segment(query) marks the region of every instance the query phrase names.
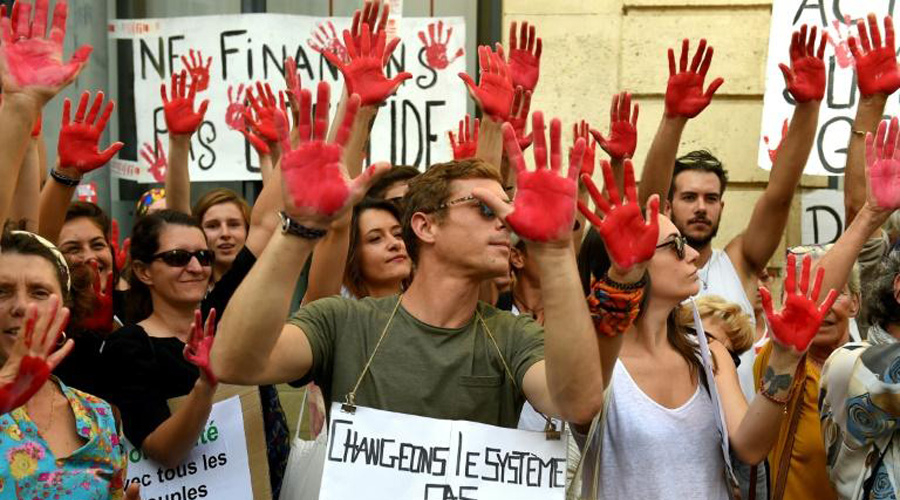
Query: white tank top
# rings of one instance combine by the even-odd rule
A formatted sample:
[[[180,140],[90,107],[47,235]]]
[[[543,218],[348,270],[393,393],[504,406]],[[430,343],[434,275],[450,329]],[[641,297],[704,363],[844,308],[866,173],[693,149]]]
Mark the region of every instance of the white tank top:
[[[646,395],[633,380],[622,362],[616,361],[606,423],[602,437],[603,442],[600,465],[598,499],[620,499],[725,500],[729,499],[724,472],[724,461],[711,398],[702,383],[688,402],[676,409],[665,408]],[[594,467],[585,467],[586,472]]]
[[[717,295],[728,301],[738,304],[745,313],[749,315],[751,321],[755,326],[755,318],[753,306],[747,296],[741,280],[727,253],[723,250],[713,250],[711,257],[703,267],[697,271],[701,280],[701,288],[696,297],[707,295]]]

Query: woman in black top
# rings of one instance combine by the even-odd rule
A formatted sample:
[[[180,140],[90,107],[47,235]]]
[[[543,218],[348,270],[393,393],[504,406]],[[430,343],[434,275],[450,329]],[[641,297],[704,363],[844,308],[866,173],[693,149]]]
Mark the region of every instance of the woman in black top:
[[[125,434],[134,446],[142,449],[150,458],[167,466],[174,466],[181,462],[193,447],[209,415],[216,387],[214,382],[183,357],[185,343],[189,337],[195,311],[206,293],[211,274],[212,254],[208,248],[205,235],[192,216],[169,210],[164,210],[146,216],[138,221],[133,231],[131,251],[132,269],[126,301],[128,323],[107,339],[103,355],[104,363],[110,375],[103,395],[121,411]],[[172,414],[167,403],[169,399],[185,395],[189,399]]]

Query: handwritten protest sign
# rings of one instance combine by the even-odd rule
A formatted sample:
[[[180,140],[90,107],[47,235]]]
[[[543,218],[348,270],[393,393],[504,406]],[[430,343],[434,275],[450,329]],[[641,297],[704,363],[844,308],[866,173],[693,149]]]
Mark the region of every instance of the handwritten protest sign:
[[[778,67],[779,63],[790,64],[789,51],[791,33],[806,24],[828,32],[830,39],[826,51],[827,88],[820,112],[814,146],[803,173],[814,175],[843,175],[846,160],[847,146],[860,97],[856,82],[853,57],[850,53],[847,41],[850,35],[857,36],[856,19],[863,19],[871,11],[878,16],[880,29],[884,34],[882,19],[887,14],[895,15],[896,3],[892,0],[870,0],[865,2],[846,0],[803,0],[773,2],[768,52],[761,139],[759,143],[758,164],[763,169],[771,169],[772,156],[783,138],[786,122],[792,116],[794,102],[785,89],[784,79]],[[895,116],[900,112],[900,99],[895,95],[888,100],[885,114]]]
[[[844,228],[844,196],[842,190],[830,189],[819,189],[806,192],[802,195],[801,201],[802,211],[802,221],[801,242],[805,245],[834,243],[842,235]]]
[[[198,94],[196,106],[203,98],[211,101],[204,121],[192,138],[189,163],[191,179],[201,181],[250,180],[260,179],[256,155],[242,135],[234,129],[239,126],[244,93],[239,92],[258,80],[269,83],[275,92],[286,87],[282,76],[285,57],[295,56],[303,88],[314,90],[320,80],[332,85],[331,99],[333,111],[342,95],[343,78],[310,44],[343,50],[341,32],[350,26],[351,18],[329,18],[276,14],[232,15],[113,21],[109,26],[111,38],[132,39],[135,114],[138,149],[151,149],[154,157],[162,157],[168,147],[167,132],[160,94],[160,84],[170,82],[172,72],[180,72],[184,67],[181,56],[190,57],[190,48],[201,52],[204,67],[211,55],[208,88]],[[446,135],[464,115],[466,110],[466,89],[457,74],[465,70],[465,57],[452,60],[444,67],[431,67],[425,57],[425,48],[418,35],[437,21],[452,29],[451,47],[463,46],[466,25],[462,17],[440,18],[400,18],[397,33],[403,39],[386,66],[388,79],[403,71],[411,72],[413,77],[405,82],[379,113],[371,133],[370,160],[420,166],[453,159]],[[161,169],[142,163],[118,161],[112,175],[142,182],[162,182]]]
[[[561,440],[547,440],[544,433],[528,432],[463,421],[451,421],[401,414],[361,407],[352,414],[341,412],[341,404],[333,404],[325,466],[320,500],[344,500],[352,498],[364,498],[368,500],[487,500],[498,499],[535,500],[564,499],[566,471],[566,442]]]
[[[259,396],[256,387],[241,387],[222,385],[217,392],[210,414],[199,436],[195,447],[180,465],[170,468],[152,461],[140,450],[125,442],[128,461],[128,483],[140,483],[142,500],[202,499],[229,500],[267,499],[271,497],[265,451]],[[170,406],[178,406],[184,399],[180,398],[170,402]]]

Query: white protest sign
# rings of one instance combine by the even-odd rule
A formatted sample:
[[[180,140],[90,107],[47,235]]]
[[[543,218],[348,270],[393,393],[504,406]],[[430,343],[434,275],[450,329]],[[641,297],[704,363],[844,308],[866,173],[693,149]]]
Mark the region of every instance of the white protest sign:
[[[766,80],[758,158],[758,165],[765,170],[771,169],[772,155],[782,140],[785,123],[793,113],[793,101],[786,89],[779,63],[790,65],[789,50],[792,32],[800,29],[803,24],[817,27],[819,34],[825,29],[830,37],[825,53],[827,80],[826,94],[821,106],[814,145],[803,173],[815,175],[843,175],[846,159],[846,151],[860,95],[856,83],[853,58],[846,43],[850,35],[857,36],[856,19],[864,19],[869,12],[874,12],[879,18],[879,29],[884,37],[883,16],[894,13],[895,2],[891,0],[870,0],[865,2],[846,0],[772,1],[772,16],[765,75]],[[900,101],[895,93],[888,101],[885,113],[893,117],[900,113]]]
[[[332,407],[327,451],[320,500],[366,499],[371,500],[492,500],[497,499],[538,500],[563,499],[565,494],[567,446],[565,440],[547,440],[544,433],[522,431],[463,421],[442,420],[358,407],[353,414],[343,412],[336,402]]]
[[[843,191],[834,189],[821,189],[804,192],[801,198],[802,216],[802,223],[801,240],[803,245],[824,244],[833,243],[843,234],[845,213]]]
[[[181,465],[171,468],[155,463],[126,441],[128,461],[128,484],[137,483],[141,485],[141,499],[146,500],[157,500],[177,498],[186,499],[245,500],[253,498],[251,478],[240,397],[235,396],[213,405],[208,419],[195,447]]]
[[[164,168],[150,168],[168,150],[168,139],[160,92],[160,83],[169,84],[172,72],[185,69],[180,57],[189,57],[190,48],[202,52],[202,65],[211,56],[208,89],[197,94],[196,107],[204,99],[211,101],[203,122],[191,140],[190,177],[194,181],[260,180],[257,155],[234,126],[243,100],[237,90],[259,80],[270,84],[275,92],[284,88],[283,69],[285,57],[292,56],[296,59],[302,87],[311,90],[315,97],[318,81],[331,83],[332,116],[342,93],[344,79],[323,57],[308,46],[315,35],[330,34],[333,26],[338,37],[324,41],[326,46],[343,50],[341,32],[350,26],[351,18],[326,18],[278,14],[242,14],[232,15],[113,21],[109,26],[111,38],[132,39],[136,131],[139,151],[150,148],[151,154],[135,162],[119,161],[113,175],[142,182],[161,182]],[[419,166],[452,160],[452,152],[446,135],[466,114],[467,92],[457,73],[466,71],[465,58],[454,59],[444,68],[431,68],[425,57],[425,48],[418,35],[439,21],[453,28],[453,38],[447,46],[455,47],[464,45],[466,33],[464,17],[400,18],[398,32],[402,40],[384,70],[389,79],[406,70],[413,74],[384,105],[375,121],[370,140],[370,160]]]

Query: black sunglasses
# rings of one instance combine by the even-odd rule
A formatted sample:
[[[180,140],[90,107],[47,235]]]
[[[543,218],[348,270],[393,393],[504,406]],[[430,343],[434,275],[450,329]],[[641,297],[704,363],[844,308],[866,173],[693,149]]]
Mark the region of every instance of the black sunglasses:
[[[675,234],[672,239],[660,244],[656,246],[656,250],[657,249],[665,248],[671,246],[674,250],[679,260],[683,260],[685,257],[685,251],[686,239],[681,235]]]
[[[185,267],[190,263],[191,259],[195,257],[200,265],[206,267],[212,264],[214,257],[213,252],[205,249],[192,252],[181,249],[176,249],[158,253],[152,256],[152,260],[161,260],[167,265],[173,267]]]

